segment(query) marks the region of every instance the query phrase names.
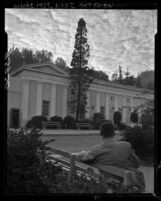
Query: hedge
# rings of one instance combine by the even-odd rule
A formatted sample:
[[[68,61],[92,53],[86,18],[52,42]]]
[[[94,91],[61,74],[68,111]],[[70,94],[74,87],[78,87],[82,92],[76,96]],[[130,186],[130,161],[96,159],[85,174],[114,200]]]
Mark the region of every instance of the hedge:
[[[65,116],[67,117],[64,117],[63,121],[62,121],[64,128],[68,128],[72,129],[76,127],[76,126],[75,122],[76,124],[75,118],[69,115]]]
[[[94,128],[96,129],[100,129],[101,124],[105,121],[105,116],[103,114],[99,112],[100,113],[94,113],[92,119]]]
[[[122,117],[121,112],[117,111],[115,113],[114,111],[113,120],[114,120],[114,124],[120,124],[121,120]]]
[[[32,119],[28,121],[26,125],[26,128],[37,128],[42,129],[43,125],[42,124],[43,121],[47,121],[47,117],[40,115],[36,116],[35,116],[31,118]]]

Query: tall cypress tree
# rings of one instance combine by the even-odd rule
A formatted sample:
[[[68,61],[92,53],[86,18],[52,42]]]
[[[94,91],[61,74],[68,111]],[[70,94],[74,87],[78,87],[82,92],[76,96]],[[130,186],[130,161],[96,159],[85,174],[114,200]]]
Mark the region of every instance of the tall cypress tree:
[[[122,74],[122,68],[119,64],[119,79],[118,77],[119,81],[120,85],[122,82],[123,77]]]
[[[70,70],[71,81],[70,86],[70,99],[68,103],[70,107],[72,113],[76,115],[76,120],[83,118],[86,111],[85,107],[87,102],[87,99],[86,92],[90,85],[90,84],[93,80],[91,76],[92,76],[92,72],[87,65],[90,54],[89,50],[89,46],[87,42],[87,34],[86,23],[82,17],[78,22],[77,33],[76,31],[75,39],[75,43],[71,64],[72,68]]]

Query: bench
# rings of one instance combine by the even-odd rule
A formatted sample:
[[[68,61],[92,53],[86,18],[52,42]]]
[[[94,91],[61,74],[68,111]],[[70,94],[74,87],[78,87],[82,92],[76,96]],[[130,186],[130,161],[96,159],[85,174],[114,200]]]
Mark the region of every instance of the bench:
[[[108,185],[108,192],[112,192],[113,184],[114,182],[118,183],[126,189],[126,188],[129,184],[128,177],[129,179],[129,171],[128,171],[124,169],[113,166],[110,165],[105,167],[101,165],[95,165],[95,166],[83,163],[84,162],[77,161],[75,155],[69,153],[62,150],[57,149],[46,146],[45,159],[46,160],[53,162],[57,162],[57,164],[61,166],[63,170],[68,172],[69,174],[69,178],[76,174],[79,175],[84,174],[88,177],[89,175],[97,179],[103,176],[106,181]]]
[[[43,129],[50,128],[56,128],[60,129],[61,127],[61,122],[56,122],[48,121],[44,121],[43,123],[42,121]]]
[[[91,123],[76,123],[76,127],[79,129],[83,129],[84,128],[89,129],[93,128],[92,127]]]

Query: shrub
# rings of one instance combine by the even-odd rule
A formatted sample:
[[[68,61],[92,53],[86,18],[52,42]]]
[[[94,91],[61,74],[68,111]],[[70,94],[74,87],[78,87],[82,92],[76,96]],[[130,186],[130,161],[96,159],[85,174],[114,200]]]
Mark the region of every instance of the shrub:
[[[139,159],[147,159],[151,161],[152,162],[154,158],[153,159],[154,149],[154,131],[150,129],[146,129],[146,130],[141,127],[136,126],[132,128],[128,127],[127,127],[123,134],[123,139],[121,140],[124,140],[130,143],[138,156],[141,158]]]
[[[151,130],[151,126],[153,129],[154,125],[154,110],[155,109],[151,108],[148,107],[143,110],[140,120],[141,125],[142,124],[143,129],[147,129],[150,128]]]
[[[113,120],[114,120],[114,124],[120,124],[122,115],[121,116],[121,112],[117,111],[115,113],[114,111]]]
[[[52,116],[50,119],[50,121],[55,122],[62,122],[62,117],[58,116]]]
[[[31,118],[32,119],[28,121],[26,125],[26,128],[37,128],[42,129],[43,125],[42,124],[43,121],[47,121],[47,117],[39,115],[40,116],[35,116]]]
[[[92,118],[93,122],[93,125],[95,129],[99,129],[101,125],[105,119],[104,115],[101,113],[94,113]]]
[[[63,123],[64,127],[67,128],[75,128],[76,126],[75,125],[75,121],[74,117],[73,117],[69,115],[68,114],[65,118],[64,116]]]
[[[154,111],[153,107],[146,107],[142,112],[140,119],[141,126],[136,126],[132,128],[126,128],[125,132],[124,133],[124,140],[125,140],[131,143],[131,144],[135,150],[137,155],[142,159],[146,160],[148,162],[153,162],[154,156]]]
[[[43,181],[41,177],[40,165],[40,161],[38,156],[37,153],[38,148],[40,148],[46,144],[50,141],[42,142],[40,138],[42,134],[41,134],[35,129],[31,129],[29,132],[24,129],[22,129],[18,132],[10,132],[8,133],[7,142],[7,171],[6,192],[9,193],[43,193],[48,192],[48,187]]]
[[[138,121],[138,115],[136,111],[133,111],[130,116],[130,121],[133,123],[137,123]]]
[[[121,130],[125,130],[127,127],[128,126],[124,123],[120,123],[119,125],[118,123],[118,129]]]

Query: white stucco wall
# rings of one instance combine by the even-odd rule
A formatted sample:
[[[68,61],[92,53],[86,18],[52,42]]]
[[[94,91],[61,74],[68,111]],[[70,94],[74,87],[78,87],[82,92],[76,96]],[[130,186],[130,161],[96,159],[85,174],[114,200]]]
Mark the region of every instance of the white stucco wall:
[[[64,100],[69,100],[69,88],[70,81],[69,77],[58,72],[60,74],[59,76],[55,75],[55,77],[51,72],[53,70],[47,67],[45,72],[44,68],[39,68],[42,72],[27,71],[27,70],[22,71],[14,77],[10,77],[10,84],[8,96],[8,110],[13,107],[21,109],[22,85],[22,80],[29,80],[28,112],[28,119],[29,119],[36,114],[37,102],[37,93],[38,83],[42,83],[42,100],[47,100],[51,102],[51,89],[55,84],[56,88],[55,115],[61,116],[66,113],[70,115],[68,107],[67,112],[64,113],[64,107],[63,97],[64,97],[63,93],[68,96]],[[132,87],[122,86],[114,84],[114,85],[109,82],[104,82],[99,80],[95,80],[91,85],[89,89],[89,94],[90,98],[89,105],[90,116],[91,118],[96,111],[100,110],[99,106],[104,106],[106,111],[109,111],[109,119],[113,121],[113,114],[116,109],[122,108],[123,104],[123,97],[129,98],[129,103],[126,102],[126,105],[131,105],[131,99],[133,96],[133,101],[134,107],[137,107],[139,103],[147,102],[147,99],[153,99],[155,95],[147,93],[142,93],[143,90]],[[126,113],[126,121],[128,121],[129,115],[129,110]],[[109,104],[107,104],[106,97],[109,96]],[[64,93],[64,89],[67,87],[68,88],[67,92]],[[50,103],[50,111],[52,106]],[[138,97],[141,98],[139,102]],[[107,105],[110,108],[106,108]],[[53,71],[53,73],[58,71]],[[93,105],[93,110],[91,109]],[[99,103],[99,105],[96,104]],[[112,96],[112,101],[111,99]]]
[[[35,117],[36,111],[36,107],[37,93],[37,82],[35,81],[30,81],[29,84],[29,97],[28,112],[28,119],[31,119],[34,115]]]

